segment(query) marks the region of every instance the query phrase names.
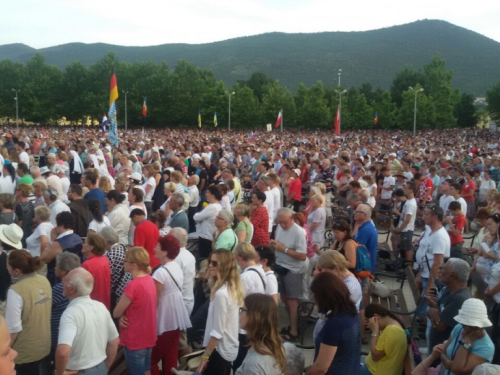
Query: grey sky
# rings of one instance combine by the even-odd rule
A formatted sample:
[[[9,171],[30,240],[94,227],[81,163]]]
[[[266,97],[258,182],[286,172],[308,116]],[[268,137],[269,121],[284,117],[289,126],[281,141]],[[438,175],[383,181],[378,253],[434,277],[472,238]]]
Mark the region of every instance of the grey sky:
[[[153,0],[131,1],[105,0],[4,0],[1,6],[2,20],[0,24],[0,44],[23,43],[32,47],[40,48],[75,42],[93,43],[100,42],[121,45],[154,45],[170,43],[204,43],[276,31],[284,32],[363,31],[407,23],[426,18],[444,20],[479,33],[500,42],[500,2],[496,0],[478,0],[471,3],[463,1],[439,0],[402,1],[388,0],[369,1],[365,0],[334,2],[330,0],[254,0],[250,1],[208,0]]]

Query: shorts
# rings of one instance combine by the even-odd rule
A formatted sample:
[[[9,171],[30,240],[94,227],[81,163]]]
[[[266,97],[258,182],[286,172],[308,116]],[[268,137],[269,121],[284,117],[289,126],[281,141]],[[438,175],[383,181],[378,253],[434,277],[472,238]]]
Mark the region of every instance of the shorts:
[[[188,347],[187,336],[186,330],[182,330],[181,332],[178,349],[180,351],[185,349]]]
[[[411,250],[413,249],[412,244],[413,235],[413,231],[405,231],[401,233],[401,239],[400,246],[401,250],[408,251],[406,250]]]
[[[278,275],[278,289],[279,293],[285,295],[289,299],[298,299],[302,298],[303,294],[303,275],[295,273],[288,271],[286,275]]]

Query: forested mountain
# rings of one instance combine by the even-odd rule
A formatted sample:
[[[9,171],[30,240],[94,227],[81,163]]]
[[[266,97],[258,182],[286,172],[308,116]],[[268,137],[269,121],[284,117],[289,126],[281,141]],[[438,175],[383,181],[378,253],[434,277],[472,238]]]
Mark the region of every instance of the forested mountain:
[[[454,72],[453,86],[463,91],[483,97],[487,89],[499,79],[500,43],[479,34],[443,21],[433,20],[423,20],[408,24],[364,32],[330,32],[310,34],[294,34],[272,33],[198,45],[172,44],[144,47],[128,47],[103,44],[92,44],[72,43],[38,50],[21,44],[0,45],[0,60],[9,59],[16,62],[27,62],[38,52],[43,54],[46,63],[63,68],[76,59],[86,66],[90,66],[112,50],[121,62],[138,62],[148,60],[157,63],[166,61],[171,70],[181,58],[199,67],[211,69],[217,78],[229,86],[240,80],[247,80],[253,72],[259,71],[274,79],[278,79],[281,85],[295,92],[300,82],[308,86],[319,80],[328,85],[336,85],[338,69],[342,69],[342,87],[358,87],[368,81],[373,87],[390,88],[394,75],[408,64],[418,70],[438,52],[447,63],[447,68]]]

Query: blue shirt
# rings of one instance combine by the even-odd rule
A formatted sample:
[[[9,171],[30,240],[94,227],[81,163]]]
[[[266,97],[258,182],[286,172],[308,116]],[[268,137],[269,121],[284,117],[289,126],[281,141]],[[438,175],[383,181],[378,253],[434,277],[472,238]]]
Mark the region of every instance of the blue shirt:
[[[85,193],[84,199],[87,200],[91,198],[95,198],[99,200],[101,203],[101,210],[102,214],[105,214],[107,210],[107,205],[105,199],[105,195],[103,191],[98,188],[95,188],[90,190],[86,195]]]
[[[355,236],[355,241],[360,244],[364,245],[367,249],[369,254],[370,254],[372,267],[371,268],[371,273],[375,275],[375,268],[377,259],[378,241],[378,233],[374,225],[370,220],[361,225],[358,230]]]

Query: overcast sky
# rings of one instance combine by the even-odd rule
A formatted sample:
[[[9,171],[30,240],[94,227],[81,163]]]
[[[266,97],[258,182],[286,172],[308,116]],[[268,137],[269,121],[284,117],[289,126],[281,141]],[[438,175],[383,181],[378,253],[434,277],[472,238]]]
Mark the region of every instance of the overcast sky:
[[[401,1],[387,0],[370,1],[292,0],[258,0],[246,1],[212,0],[147,0],[135,1],[101,0],[4,0],[1,7],[2,19],[0,23],[0,44],[21,43],[37,48],[53,46],[73,42],[95,43],[100,42],[119,45],[140,46],[173,43],[205,43],[275,31],[285,32],[360,31],[375,29],[412,22],[421,19],[440,19],[474,31],[500,42],[500,0],[477,0],[471,3],[463,1],[439,0]]]

